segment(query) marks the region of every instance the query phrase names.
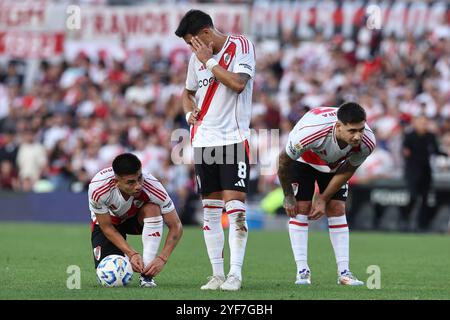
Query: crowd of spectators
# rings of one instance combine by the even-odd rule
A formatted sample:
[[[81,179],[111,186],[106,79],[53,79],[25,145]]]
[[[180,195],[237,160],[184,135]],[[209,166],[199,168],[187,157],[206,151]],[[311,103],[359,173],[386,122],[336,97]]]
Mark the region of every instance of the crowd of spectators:
[[[196,192],[192,165],[175,165],[171,155],[178,140],[172,142],[171,136],[175,129],[188,129],[181,105],[181,93],[184,86],[190,50],[186,48],[165,52],[157,46],[152,49],[127,51],[124,59],[115,59],[107,52],[101,50],[97,56],[89,56],[81,50],[73,61],[42,62],[31,87],[27,89],[24,84],[24,68],[26,61],[11,60],[0,67],[0,190],[29,191],[84,191],[95,173],[110,164],[117,154],[127,151],[136,153],[143,162],[143,168],[158,177],[181,205]],[[251,126],[255,129],[280,129],[280,144],[272,147],[267,139],[255,139],[252,143],[252,153],[267,163],[267,156],[275,160],[280,149],[284,146],[288,133],[304,113],[312,107],[327,105],[338,105],[344,101],[357,100],[367,111],[369,125],[376,131],[377,147],[374,153],[358,171],[354,181],[363,183],[378,177],[401,177],[403,162],[401,150],[403,136],[415,116],[423,113],[430,119],[431,129],[439,138],[442,149],[450,155],[450,37],[448,31],[439,33],[431,32],[418,39],[411,37],[399,40],[392,37],[382,37],[381,33],[360,34],[352,40],[337,35],[330,40],[320,36],[308,41],[296,39],[292,33],[287,32],[277,41],[262,41],[254,39],[257,55],[257,72],[254,80],[253,109]],[[259,163],[251,166],[251,195],[265,194],[278,186],[275,169],[271,174],[264,174]],[[448,157],[439,157],[433,160],[433,170],[441,172],[450,172],[450,162]],[[268,152],[259,152],[263,147],[270,148]]]

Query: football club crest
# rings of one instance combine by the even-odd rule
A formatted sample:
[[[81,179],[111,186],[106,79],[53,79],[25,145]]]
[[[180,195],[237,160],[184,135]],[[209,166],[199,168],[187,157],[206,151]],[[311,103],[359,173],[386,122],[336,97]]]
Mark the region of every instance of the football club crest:
[[[143,206],[144,202],[139,200],[134,200],[133,203],[135,207],[140,208]]]
[[[93,253],[94,251],[94,256],[97,261],[99,261],[101,256],[101,246],[98,246],[94,248]]]
[[[299,184],[297,183],[292,183],[291,186],[292,184],[293,193],[294,191],[294,196],[296,196],[298,192],[298,190]]]
[[[228,65],[231,59],[231,56],[227,53],[224,54],[224,59],[225,65]]]

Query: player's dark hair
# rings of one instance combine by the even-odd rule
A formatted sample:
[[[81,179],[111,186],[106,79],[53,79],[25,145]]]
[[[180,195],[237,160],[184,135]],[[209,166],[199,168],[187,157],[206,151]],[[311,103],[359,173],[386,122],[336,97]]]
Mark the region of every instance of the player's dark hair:
[[[181,20],[177,29],[175,32],[176,36],[182,38],[188,34],[197,35],[203,28],[208,27],[213,27],[213,22],[211,17],[203,11],[197,10],[192,9],[187,12]]]
[[[139,159],[138,159],[136,155],[129,153],[125,153],[117,156],[113,161],[112,165],[114,173],[119,176],[129,175],[137,173],[141,168],[141,163]]]
[[[350,124],[359,123],[363,121],[366,121],[366,113],[364,109],[357,103],[353,102],[347,102],[340,105],[339,108],[337,112],[337,116],[338,120],[342,122],[345,125]]]

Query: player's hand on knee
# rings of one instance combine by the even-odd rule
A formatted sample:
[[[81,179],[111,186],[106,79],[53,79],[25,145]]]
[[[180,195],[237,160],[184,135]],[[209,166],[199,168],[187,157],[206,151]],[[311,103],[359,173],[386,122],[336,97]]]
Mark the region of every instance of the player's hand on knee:
[[[147,276],[154,277],[161,272],[164,267],[166,263],[167,262],[160,257],[158,255],[154,260],[149,263],[144,269],[143,273]]]
[[[144,269],[143,259],[142,258],[138,252],[130,257],[130,261],[134,272],[142,273]]]
[[[298,213],[297,202],[294,195],[287,195],[289,196],[285,196],[284,201],[283,207],[285,208],[286,212],[286,214],[290,217],[295,217],[297,214]]]
[[[312,205],[311,211],[307,218],[310,220],[316,220],[323,216],[325,213],[326,203],[324,199],[319,195],[317,195],[314,199]]]

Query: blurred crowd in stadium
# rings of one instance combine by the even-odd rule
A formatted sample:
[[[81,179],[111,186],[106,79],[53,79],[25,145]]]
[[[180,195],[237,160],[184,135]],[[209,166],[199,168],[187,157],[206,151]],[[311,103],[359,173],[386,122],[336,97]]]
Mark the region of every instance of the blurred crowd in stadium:
[[[75,60],[58,63],[42,62],[32,88],[24,90],[24,61],[12,60],[0,66],[0,189],[22,191],[70,190],[75,191],[85,190],[91,178],[97,171],[110,164],[114,156],[125,151],[135,152],[142,159],[144,168],[159,178],[170,192],[178,195],[179,204],[195,194],[195,185],[192,165],[181,166],[172,164],[171,153],[176,142],[170,140],[174,129],[187,127],[180,97],[184,85],[190,49],[164,54],[160,47],[149,50],[126,51],[123,59],[115,59],[111,53],[102,51],[96,56],[88,56],[81,50]],[[309,108],[326,105],[338,105],[345,100],[356,100],[367,110],[369,124],[376,132],[378,145],[375,152],[358,171],[354,183],[363,183],[379,177],[401,178],[403,169],[402,140],[414,117],[422,113],[428,117],[430,130],[439,137],[441,149],[450,155],[450,37],[448,31],[441,33],[429,33],[420,39],[409,37],[403,40],[383,37],[374,31],[365,39],[347,40],[337,35],[330,41],[324,41],[319,35],[313,41],[300,41],[287,32],[275,46],[255,39],[257,58],[252,125],[254,129],[280,129],[280,149],[284,146],[287,135],[293,126]],[[257,164],[251,170],[252,194],[263,194],[277,187],[276,171],[271,175],[261,175]],[[450,172],[450,157],[440,156],[433,159],[433,171],[445,174]],[[264,154],[273,158],[277,157],[278,149]],[[259,147],[253,143],[253,151]]]

